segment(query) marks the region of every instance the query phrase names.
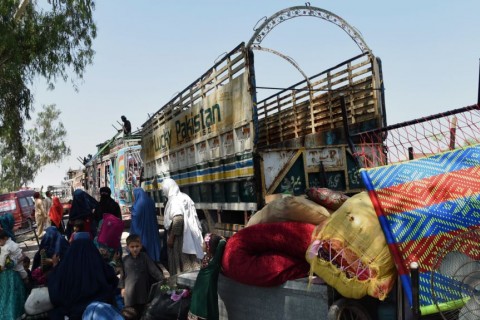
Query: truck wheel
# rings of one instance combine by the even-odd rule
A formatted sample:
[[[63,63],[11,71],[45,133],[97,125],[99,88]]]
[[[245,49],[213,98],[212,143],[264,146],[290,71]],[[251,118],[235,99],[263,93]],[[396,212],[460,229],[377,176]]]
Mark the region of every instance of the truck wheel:
[[[327,319],[330,320],[372,320],[366,309],[362,306],[356,301],[342,298],[334,302],[330,307],[328,313]]]

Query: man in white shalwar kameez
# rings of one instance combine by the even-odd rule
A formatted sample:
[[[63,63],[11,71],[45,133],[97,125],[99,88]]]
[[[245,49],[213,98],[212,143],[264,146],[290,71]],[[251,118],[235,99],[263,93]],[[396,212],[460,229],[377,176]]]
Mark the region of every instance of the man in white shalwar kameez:
[[[168,201],[166,205],[164,219],[164,225],[167,232],[168,256],[168,265],[170,274],[173,275],[183,272],[200,269],[200,259],[202,259],[204,254],[203,249],[203,240],[200,222],[198,218],[194,203],[189,196],[181,192],[174,179],[167,178],[162,181],[163,194],[168,197]]]

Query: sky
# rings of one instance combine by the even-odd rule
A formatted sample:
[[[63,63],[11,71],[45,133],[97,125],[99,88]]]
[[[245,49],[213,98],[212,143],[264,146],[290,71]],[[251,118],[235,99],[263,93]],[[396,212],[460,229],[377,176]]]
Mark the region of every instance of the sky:
[[[82,81],[72,76],[78,87],[76,92],[70,81],[57,83],[54,90],[49,90],[43,80],[38,79],[31,88],[35,97],[34,109],[40,112],[42,105],[55,104],[62,112],[60,117],[68,132],[66,141],[71,149],[71,155],[59,163],[47,166],[40,172],[31,186],[36,187],[60,184],[69,169],[78,169],[82,167],[77,158],[96,153],[96,146],[114,136],[122,114],[131,121],[133,130],[140,129],[147,118],[213,66],[216,60],[242,42],[248,43],[254,32],[254,28],[261,20],[289,7],[304,5],[305,2],[274,0],[180,0],[98,0],[93,16],[99,30],[92,46],[96,53],[93,64],[88,66]],[[327,10],[341,17],[358,30],[373,53],[382,60],[388,125],[474,104],[478,98],[480,46],[480,0],[451,1],[447,0],[362,1],[352,0],[322,1],[310,0],[311,6]],[[261,44],[293,58],[307,75],[313,75],[361,53],[354,41],[338,26],[319,18],[303,17],[286,21],[274,28]],[[303,79],[299,72],[283,60],[269,53],[255,51],[256,86],[271,87],[286,87]],[[259,89],[257,93],[259,100],[276,92]]]

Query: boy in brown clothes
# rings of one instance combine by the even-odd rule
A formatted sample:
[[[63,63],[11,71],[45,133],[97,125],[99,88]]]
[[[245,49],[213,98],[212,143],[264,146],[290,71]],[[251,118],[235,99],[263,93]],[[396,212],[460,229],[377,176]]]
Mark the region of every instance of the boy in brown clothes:
[[[151,284],[152,284],[150,279],[154,279],[157,282],[164,279],[163,273],[160,269],[149,257],[145,252],[141,252],[142,246],[140,236],[131,233],[126,240],[127,247],[129,251],[129,254],[123,258],[123,273],[119,284],[126,308],[131,307],[135,308],[139,317],[141,317],[145,305],[148,301],[148,296]]]

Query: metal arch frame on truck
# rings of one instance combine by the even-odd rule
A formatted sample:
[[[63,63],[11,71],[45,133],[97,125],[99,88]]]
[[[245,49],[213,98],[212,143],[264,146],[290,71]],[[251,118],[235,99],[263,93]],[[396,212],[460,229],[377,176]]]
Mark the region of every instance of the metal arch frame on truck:
[[[317,7],[307,6],[296,6],[287,8],[274,14],[263,22],[260,27],[255,29],[255,31],[246,46],[249,50],[254,45],[259,45],[268,34],[272,30],[281,23],[294,18],[303,17],[316,17],[335,24],[345,31],[356,44],[363,53],[370,53],[372,52],[359,32],[342,18],[331,12]]]

